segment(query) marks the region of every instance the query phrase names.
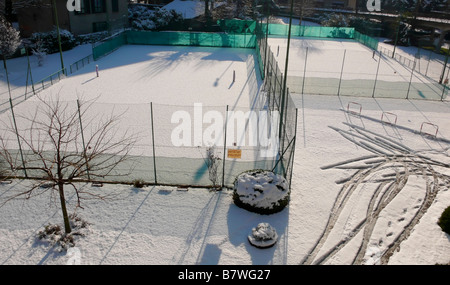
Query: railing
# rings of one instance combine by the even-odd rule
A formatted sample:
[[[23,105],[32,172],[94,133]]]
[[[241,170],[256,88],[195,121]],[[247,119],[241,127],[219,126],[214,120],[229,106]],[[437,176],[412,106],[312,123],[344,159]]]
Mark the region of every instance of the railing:
[[[94,61],[93,56],[93,54],[91,54],[75,62],[69,66],[70,74],[71,74],[77,71],[85,66],[85,65],[90,63]]]
[[[48,87],[53,85],[53,84],[58,82],[63,78],[65,77],[67,73],[67,69],[65,68],[60,70],[48,76],[34,84],[34,87],[36,92],[42,90],[43,90]]]

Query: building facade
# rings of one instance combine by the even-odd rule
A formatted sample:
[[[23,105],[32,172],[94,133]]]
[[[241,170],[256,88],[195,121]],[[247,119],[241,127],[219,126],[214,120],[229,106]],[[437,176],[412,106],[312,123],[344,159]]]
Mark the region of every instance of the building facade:
[[[76,35],[85,34],[102,31],[108,31],[112,32],[126,27],[128,23],[128,0],[80,0],[81,7],[81,11],[69,11],[67,7],[68,0],[41,0],[42,5],[23,6],[16,8],[16,12],[21,36],[28,37],[35,32],[44,32],[51,31],[56,25],[56,14],[57,16],[59,28],[67,30]],[[53,3],[56,5],[56,13],[54,8]]]

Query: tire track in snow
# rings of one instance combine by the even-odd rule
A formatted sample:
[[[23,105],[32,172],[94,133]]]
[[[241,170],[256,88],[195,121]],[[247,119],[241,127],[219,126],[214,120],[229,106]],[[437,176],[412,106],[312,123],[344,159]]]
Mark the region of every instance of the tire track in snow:
[[[426,186],[424,198],[413,215],[397,236],[383,251],[379,260],[380,264],[387,264],[390,258],[395,251],[399,250],[401,242],[408,238],[414,227],[432,204],[441,186],[449,188],[450,182],[450,176],[434,171],[433,166],[445,168],[450,168],[449,164],[430,158],[415,151],[406,146],[391,139],[354,125],[343,123],[350,127],[350,131],[330,127],[347,139],[373,154],[322,167],[322,170],[333,169],[352,169],[356,172],[349,177],[338,180],[336,184],[344,184],[338,194],[332,208],[326,225],[320,237],[301,263],[306,264],[324,264],[339,252],[363,230],[362,240],[351,264],[364,264],[369,243],[381,213],[404,188],[408,181],[410,175],[419,175],[425,180]],[[328,239],[344,209],[348,206],[348,202],[354,192],[367,183],[380,183],[370,198],[365,216],[351,231],[348,235],[339,241],[322,255],[318,257]],[[394,168],[395,173],[382,174],[382,179],[370,180],[380,172]],[[380,239],[381,244],[384,239]]]

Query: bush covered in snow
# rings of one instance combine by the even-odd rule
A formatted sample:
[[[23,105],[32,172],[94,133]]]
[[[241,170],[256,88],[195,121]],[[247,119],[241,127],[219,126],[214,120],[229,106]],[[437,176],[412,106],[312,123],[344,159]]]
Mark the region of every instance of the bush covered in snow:
[[[33,33],[31,37],[32,44],[40,43],[42,48],[45,49],[48,54],[59,52],[59,45],[58,40],[57,31],[55,28],[53,31],[47,32],[37,33]],[[60,29],[61,47],[62,51],[70,50],[76,46],[76,40],[73,34],[66,30]]]
[[[290,197],[290,191],[288,185],[288,183],[285,178],[270,171],[260,170],[251,170],[241,174],[235,179],[233,198],[235,204],[240,207],[250,211],[262,214],[270,214],[278,212],[284,209],[288,205]]]
[[[52,246],[56,244],[60,246],[60,250],[66,250],[71,247],[75,246],[75,236],[85,236],[88,230],[89,223],[81,218],[76,214],[69,215],[72,230],[71,233],[67,234],[64,231],[63,227],[57,224],[49,224],[41,231],[39,231],[37,235],[39,239],[47,242]]]
[[[442,230],[448,234],[450,234],[450,206],[446,208],[439,219],[438,224],[442,229]]]
[[[267,248],[272,246],[277,242],[278,236],[275,229],[269,224],[267,223],[259,223],[256,228],[252,228],[252,234],[248,236],[248,239],[251,244],[256,247],[261,248]]]
[[[182,15],[173,10],[168,11],[168,10],[160,8],[153,10],[143,6],[133,6],[129,8],[129,14],[128,16],[131,27],[138,30],[160,30],[166,28],[175,26],[182,23],[183,19]]]

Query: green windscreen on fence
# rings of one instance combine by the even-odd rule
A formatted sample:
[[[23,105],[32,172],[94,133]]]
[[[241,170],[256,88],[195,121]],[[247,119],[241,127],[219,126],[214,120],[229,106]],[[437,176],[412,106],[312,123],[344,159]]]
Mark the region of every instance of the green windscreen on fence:
[[[180,32],[160,31],[162,32],[128,30],[94,45],[93,48],[93,58],[95,60],[113,51],[123,45],[128,44],[159,45],[169,45],[217,47],[248,48],[256,48],[256,34],[264,35],[266,34],[274,36],[287,36],[289,32],[289,25],[281,24],[267,24],[249,20],[220,20],[216,23],[222,28],[223,33],[189,32]],[[368,47],[376,50],[379,42],[375,39],[360,33],[356,32],[354,28],[339,27],[305,26],[295,25],[291,25],[291,36],[311,37],[320,38],[334,38],[355,39]]]
[[[121,46],[126,44],[145,45],[158,45],[181,46],[192,46],[215,47],[249,48],[255,48],[256,42],[256,35],[247,33],[241,34],[213,33],[183,32],[164,32],[142,31],[129,30],[107,40],[99,43],[93,46],[93,56],[95,60],[113,51]]]
[[[374,50],[377,50],[378,48],[378,40],[369,36],[360,33],[356,31],[355,31],[354,35],[354,39],[359,42],[368,47]]]
[[[169,45],[194,46],[217,47],[249,48],[254,48],[255,44],[256,36],[252,34],[237,34],[215,33],[182,32],[162,32],[140,31],[127,31],[127,44],[134,44],[157,45]]]
[[[93,59],[96,60],[99,58],[108,54],[115,50],[121,46],[127,44],[127,42],[126,33],[121,33],[117,35],[116,35],[93,45]]]
[[[313,26],[309,26],[291,25],[291,36],[313,37],[322,38],[340,38],[353,39],[355,31],[354,28],[340,27],[331,27]],[[289,25],[281,24],[269,24],[268,31],[268,35],[287,36],[289,31]],[[262,24],[262,30],[265,32],[267,28],[266,24]]]
[[[217,22],[223,32],[228,33],[236,33],[240,34],[247,33],[253,34],[255,31],[257,22],[252,20],[239,20],[221,19],[223,20],[218,20]]]

